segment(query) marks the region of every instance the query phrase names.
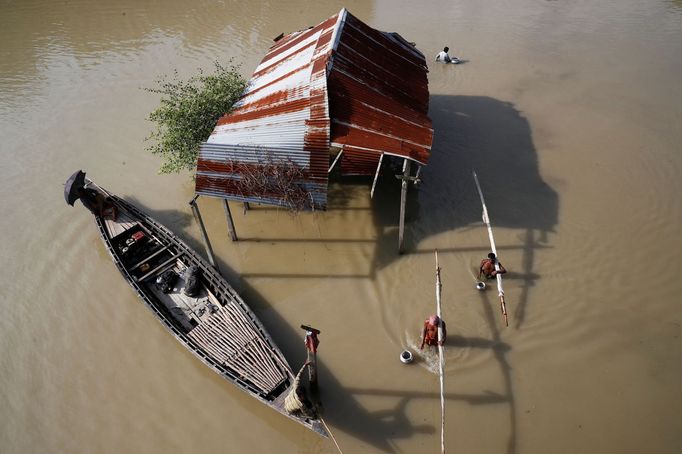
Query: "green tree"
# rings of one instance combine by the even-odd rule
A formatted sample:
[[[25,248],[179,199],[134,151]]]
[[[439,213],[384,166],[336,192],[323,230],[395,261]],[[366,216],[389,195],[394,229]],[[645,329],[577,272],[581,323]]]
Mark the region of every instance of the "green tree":
[[[238,67],[231,64],[226,67],[215,61],[215,72],[206,75],[200,68],[199,74],[183,81],[179,79],[176,71],[171,81],[164,77],[157,80],[158,88],[145,88],[146,91],[162,95],[159,107],[150,113],[148,119],[156,124],[156,128],[146,140],[150,140],[154,143],[146,148],[151,153],[160,155],[165,159],[160,168],[160,173],[179,172],[184,169],[192,171],[196,168],[199,145],[209,137],[219,118],[230,111],[246,87],[246,81],[238,72]]]

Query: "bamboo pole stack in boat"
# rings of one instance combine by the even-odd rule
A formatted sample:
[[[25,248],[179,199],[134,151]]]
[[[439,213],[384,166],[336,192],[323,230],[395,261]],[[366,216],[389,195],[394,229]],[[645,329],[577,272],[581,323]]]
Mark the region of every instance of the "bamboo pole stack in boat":
[[[288,376],[287,370],[265,340],[255,334],[248,319],[233,305],[229,304],[216,310],[211,317],[196,327],[189,333],[189,337],[205,350],[218,361],[238,373],[242,378],[251,382],[265,394],[271,392]]]

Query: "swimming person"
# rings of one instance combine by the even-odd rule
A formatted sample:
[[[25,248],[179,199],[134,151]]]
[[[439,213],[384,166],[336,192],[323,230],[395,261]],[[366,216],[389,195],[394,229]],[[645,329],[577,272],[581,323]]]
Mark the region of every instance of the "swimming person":
[[[436,55],[435,60],[436,61],[442,61],[446,63],[451,63],[456,64],[461,62],[462,61],[458,58],[449,56],[448,51],[449,53],[449,47],[445,46],[443,50]]]

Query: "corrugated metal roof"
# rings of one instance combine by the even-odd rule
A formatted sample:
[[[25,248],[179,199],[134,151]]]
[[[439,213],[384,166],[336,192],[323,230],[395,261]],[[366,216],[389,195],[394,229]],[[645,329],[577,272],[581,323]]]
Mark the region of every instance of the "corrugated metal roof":
[[[310,192],[315,208],[325,208],[330,144],[342,146],[344,151],[341,161],[341,172],[355,174],[374,174],[380,153],[404,156],[423,164],[427,162],[433,133],[428,115],[428,91],[425,58],[416,48],[397,35],[373,30],[344,10],[311,29],[293,33],[276,42],[255,71],[244,94],[231,113],[221,118],[207,142],[201,146],[197,169],[196,190],[198,194],[255,202],[284,204],[279,194],[249,194],[239,187],[243,169],[257,167],[264,162],[292,162],[303,171],[304,179],[298,183]]]
[[[341,160],[341,169],[344,174],[374,174],[381,153],[407,157],[421,164],[427,163],[433,135],[431,121],[427,115],[429,98],[426,61],[423,54],[397,34],[378,31],[368,26],[350,14],[346,14],[339,32],[339,42],[333,53],[331,69],[328,76],[328,87],[331,123],[331,143],[344,147],[344,154]]]

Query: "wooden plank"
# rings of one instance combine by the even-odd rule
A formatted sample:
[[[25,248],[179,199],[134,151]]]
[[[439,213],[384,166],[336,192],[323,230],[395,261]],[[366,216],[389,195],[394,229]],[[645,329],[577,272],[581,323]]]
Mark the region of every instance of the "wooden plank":
[[[127,269],[131,270],[135,269],[144,263],[160,254],[162,252],[168,249],[168,247],[167,246],[163,246],[163,247],[149,256],[142,260],[138,263]]]
[[[401,190],[400,218],[399,221],[399,241],[398,250],[401,255],[404,251],[403,244],[404,231],[405,215],[405,208],[407,196],[407,188],[408,182],[407,178],[410,174],[410,169],[411,161],[405,158],[403,166],[403,174]]]
[[[379,160],[375,174],[373,182],[370,193],[370,198],[373,198],[373,196],[380,171],[384,155],[384,153],[382,153]]]
[[[165,261],[161,264],[141,277],[136,279],[137,282],[140,282],[152,275],[161,269],[166,266],[174,260],[181,256],[184,252],[179,252],[173,256],[169,259]]]

